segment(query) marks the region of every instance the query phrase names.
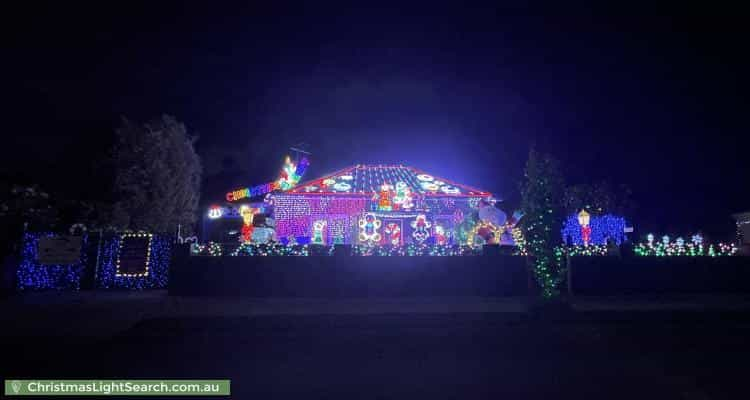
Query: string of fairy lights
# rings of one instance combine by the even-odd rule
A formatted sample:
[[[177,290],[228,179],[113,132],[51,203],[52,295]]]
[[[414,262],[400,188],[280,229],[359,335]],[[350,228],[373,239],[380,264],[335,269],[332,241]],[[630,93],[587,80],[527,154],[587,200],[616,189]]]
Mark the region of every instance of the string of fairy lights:
[[[699,233],[692,236],[688,243],[683,237],[677,237],[673,242],[669,235],[663,235],[660,241],[656,241],[654,234],[647,234],[645,242],[638,243],[634,247],[634,253],[639,256],[673,257],[677,256],[698,257],[712,257],[731,256],[736,255],[739,249],[735,243],[723,243],[711,244],[705,243],[703,238]]]

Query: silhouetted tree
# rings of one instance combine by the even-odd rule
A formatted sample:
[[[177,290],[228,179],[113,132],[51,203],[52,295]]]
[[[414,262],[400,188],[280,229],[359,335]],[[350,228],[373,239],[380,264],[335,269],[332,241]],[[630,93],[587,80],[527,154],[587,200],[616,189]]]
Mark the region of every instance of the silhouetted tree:
[[[113,211],[113,224],[121,229],[146,230],[153,232],[174,232],[179,224],[184,232],[191,233],[196,220],[200,191],[200,181],[202,169],[200,159],[193,148],[196,137],[188,134],[184,125],[172,117],[166,115],[149,123],[141,125],[124,118],[116,134],[116,140],[112,154],[115,174],[114,192],[117,197]]]

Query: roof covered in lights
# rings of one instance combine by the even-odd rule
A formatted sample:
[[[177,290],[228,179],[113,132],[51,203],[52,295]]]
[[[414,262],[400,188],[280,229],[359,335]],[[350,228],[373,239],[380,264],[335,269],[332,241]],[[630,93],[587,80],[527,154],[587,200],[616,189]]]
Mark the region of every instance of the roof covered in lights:
[[[353,194],[372,195],[380,190],[384,184],[390,185],[391,189],[406,186],[413,192],[420,193],[426,196],[483,197],[490,197],[491,193],[429,174],[416,168],[400,165],[355,165],[318,179],[303,183],[284,193],[291,194]]]

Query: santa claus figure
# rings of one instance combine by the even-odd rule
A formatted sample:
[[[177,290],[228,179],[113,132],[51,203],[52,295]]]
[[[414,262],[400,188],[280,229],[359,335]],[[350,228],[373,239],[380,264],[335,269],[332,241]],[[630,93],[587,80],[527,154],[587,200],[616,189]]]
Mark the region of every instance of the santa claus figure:
[[[389,211],[393,210],[392,193],[392,186],[386,183],[380,186],[380,192],[373,196],[373,201],[377,201],[377,209],[381,211]]]
[[[436,225],[435,230],[435,243],[438,245],[446,245],[448,240],[445,230],[441,225]]]
[[[240,206],[240,214],[243,219],[243,225],[241,231],[241,242],[249,242],[252,240],[252,236],[254,229],[253,222],[255,213],[256,215],[259,209],[255,208],[252,208],[246,205]]]

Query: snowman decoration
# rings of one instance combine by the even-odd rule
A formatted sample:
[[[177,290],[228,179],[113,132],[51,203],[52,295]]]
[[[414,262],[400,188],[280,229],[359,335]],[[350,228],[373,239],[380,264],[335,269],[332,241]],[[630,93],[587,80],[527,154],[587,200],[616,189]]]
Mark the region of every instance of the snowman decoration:
[[[325,228],[328,223],[324,220],[318,220],[313,223],[313,234],[311,243],[320,245],[325,244]]]
[[[408,210],[414,207],[414,204],[412,199],[411,190],[405,182],[397,182],[395,186],[395,194],[393,200],[395,210],[401,209]]]

